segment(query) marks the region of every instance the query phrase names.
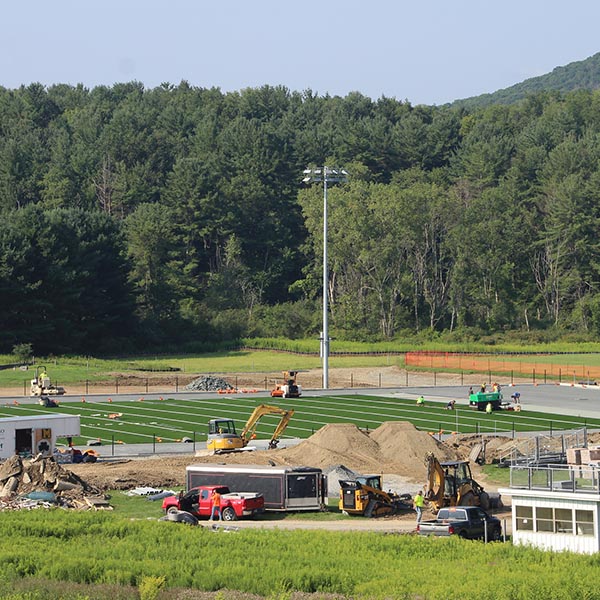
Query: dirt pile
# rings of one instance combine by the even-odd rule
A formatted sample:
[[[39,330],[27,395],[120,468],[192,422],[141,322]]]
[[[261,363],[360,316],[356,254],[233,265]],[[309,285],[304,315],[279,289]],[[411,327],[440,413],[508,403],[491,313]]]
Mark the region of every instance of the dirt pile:
[[[101,505],[102,495],[101,490],[88,483],[72,472],[63,468],[55,462],[54,457],[45,457],[39,456],[26,461],[15,455],[4,462],[0,467],[0,502],[3,508],[19,508],[18,499],[37,500],[58,504],[64,507],[73,508],[88,508]]]
[[[377,443],[366,433],[353,424],[327,424],[310,437],[296,446],[282,450],[282,455],[288,464],[302,464],[315,467],[324,468],[337,464],[343,464],[356,471],[356,466],[378,464],[382,462],[382,457]]]
[[[377,443],[383,456],[388,460],[394,462],[412,463],[416,462],[423,463],[425,455],[429,452],[433,452],[442,461],[456,459],[456,453],[445,444],[438,441],[428,433],[416,429],[414,425],[409,422],[384,422],[370,434],[371,439]]]
[[[385,422],[369,434],[352,424],[327,424],[308,439],[289,449],[282,449],[279,456],[288,464],[301,464],[326,469],[333,465],[342,464],[360,474],[392,473],[419,481],[424,480],[427,474],[424,458],[427,452],[433,452],[441,460],[457,459],[456,453],[450,448],[436,440],[428,433],[419,431],[409,422]]]

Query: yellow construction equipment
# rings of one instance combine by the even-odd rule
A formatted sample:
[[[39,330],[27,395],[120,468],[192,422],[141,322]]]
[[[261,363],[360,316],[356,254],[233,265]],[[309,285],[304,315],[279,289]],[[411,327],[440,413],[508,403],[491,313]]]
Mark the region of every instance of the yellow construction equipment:
[[[485,492],[483,487],[472,478],[469,461],[452,461],[440,463],[433,453],[429,452],[425,458],[425,463],[428,469],[428,488],[425,496],[432,509],[436,512],[443,507],[452,506],[480,506],[485,510],[490,509],[490,496]]]
[[[279,407],[267,405],[259,405],[253,411],[240,435],[236,431],[234,420],[223,418],[210,420],[207,445],[207,449],[214,452],[215,454],[238,451],[247,448],[249,441],[256,438],[256,430],[258,423],[263,416],[273,414],[282,416],[269,441],[269,449],[276,448],[282,435],[294,413],[293,409],[287,410]]]
[[[411,498],[408,493],[400,496],[392,492],[387,492],[382,489],[382,475],[369,475],[367,476],[359,476],[354,480],[339,480],[340,490],[339,510],[351,515],[359,515],[367,517],[374,517],[396,513],[401,510],[411,510]]]

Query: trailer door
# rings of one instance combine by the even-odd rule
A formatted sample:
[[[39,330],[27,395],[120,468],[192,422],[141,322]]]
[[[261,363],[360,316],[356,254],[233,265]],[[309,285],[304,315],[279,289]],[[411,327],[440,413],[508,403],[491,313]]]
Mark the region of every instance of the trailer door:
[[[320,508],[320,492],[318,482],[321,473],[289,473],[287,476],[287,509],[292,509]]]

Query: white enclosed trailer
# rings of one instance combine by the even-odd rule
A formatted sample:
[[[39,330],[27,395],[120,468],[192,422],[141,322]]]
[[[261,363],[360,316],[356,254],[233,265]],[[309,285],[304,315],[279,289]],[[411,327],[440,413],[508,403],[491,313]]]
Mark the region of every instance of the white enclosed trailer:
[[[53,414],[40,416],[24,416],[0,418],[0,459],[5,459],[17,454],[24,456],[42,454],[51,456],[56,446],[57,438],[68,438],[80,435],[80,417],[76,415]]]

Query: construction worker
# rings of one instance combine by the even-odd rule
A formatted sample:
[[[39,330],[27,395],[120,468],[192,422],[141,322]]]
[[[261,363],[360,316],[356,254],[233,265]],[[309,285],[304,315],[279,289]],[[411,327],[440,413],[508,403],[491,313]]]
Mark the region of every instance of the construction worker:
[[[491,402],[488,402],[485,410],[487,414],[491,414],[493,411],[493,407]]]
[[[486,391],[486,382],[484,382],[483,384],[482,382],[481,389],[481,393],[485,393]]]
[[[419,407],[420,406],[424,405],[424,398],[422,395],[417,399],[416,403]]]
[[[413,505],[417,516],[417,526],[421,520],[424,503],[424,498],[422,490],[419,490],[415,496],[413,501]]]
[[[215,514],[218,513],[219,521],[223,520],[222,519],[221,510],[221,496],[216,489],[212,491],[211,500],[212,506],[209,521],[212,521]]]

